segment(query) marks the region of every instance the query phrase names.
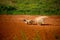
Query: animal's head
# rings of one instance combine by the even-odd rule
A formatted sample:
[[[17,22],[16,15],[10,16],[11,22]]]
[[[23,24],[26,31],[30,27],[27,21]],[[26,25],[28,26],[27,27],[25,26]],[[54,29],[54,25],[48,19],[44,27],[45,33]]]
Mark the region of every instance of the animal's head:
[[[23,19],[23,20],[27,25],[27,19]]]
[[[23,21],[28,21],[25,19],[23,19]]]
[[[32,20],[24,19],[23,21],[27,24],[32,24],[33,21]]]

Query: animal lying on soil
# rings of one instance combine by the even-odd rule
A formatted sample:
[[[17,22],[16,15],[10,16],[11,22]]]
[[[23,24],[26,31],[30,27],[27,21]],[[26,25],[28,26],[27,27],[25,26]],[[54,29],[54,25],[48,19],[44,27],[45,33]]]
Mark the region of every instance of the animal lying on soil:
[[[36,17],[35,19],[29,19],[31,20],[24,19],[23,21],[27,24],[38,24],[39,25],[44,24],[44,19],[49,17],[47,16],[38,16],[40,17]]]

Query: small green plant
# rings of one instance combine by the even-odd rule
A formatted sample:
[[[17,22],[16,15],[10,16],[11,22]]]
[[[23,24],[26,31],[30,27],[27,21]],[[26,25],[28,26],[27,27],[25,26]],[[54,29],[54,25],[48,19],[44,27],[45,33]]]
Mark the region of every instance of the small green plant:
[[[22,39],[21,37],[22,40],[26,40],[26,36],[24,31],[22,30],[20,31],[21,35]]]
[[[40,40],[40,38],[39,31],[35,31],[35,35],[34,38],[31,39],[35,40]]]
[[[60,40],[59,36],[56,34],[54,35],[56,36],[54,36],[56,40]]]
[[[13,40],[18,40],[17,35],[14,35]]]

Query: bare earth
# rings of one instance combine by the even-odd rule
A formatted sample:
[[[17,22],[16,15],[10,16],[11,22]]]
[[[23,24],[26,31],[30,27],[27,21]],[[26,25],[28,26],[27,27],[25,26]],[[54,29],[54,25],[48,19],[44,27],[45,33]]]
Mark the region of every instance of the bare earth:
[[[47,16],[50,18],[45,19],[44,23],[45,21],[45,24],[51,24],[49,25],[30,25],[26,24],[21,20],[26,19],[33,19],[38,16],[30,15],[0,15],[0,40],[60,40],[60,16]]]

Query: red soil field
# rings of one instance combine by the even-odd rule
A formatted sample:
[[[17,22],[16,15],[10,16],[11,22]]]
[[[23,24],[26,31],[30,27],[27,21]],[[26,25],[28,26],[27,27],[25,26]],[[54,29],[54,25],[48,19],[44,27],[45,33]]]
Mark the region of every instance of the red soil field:
[[[21,20],[26,19],[33,19],[39,15],[35,16],[37,15],[33,16],[35,15],[0,15],[0,40],[60,40],[60,16],[48,16],[47,20],[46,18],[44,22],[46,23],[44,24],[51,24],[49,25],[30,25],[26,24]]]

